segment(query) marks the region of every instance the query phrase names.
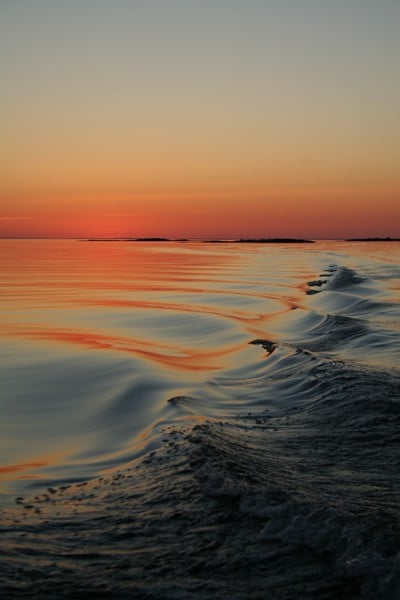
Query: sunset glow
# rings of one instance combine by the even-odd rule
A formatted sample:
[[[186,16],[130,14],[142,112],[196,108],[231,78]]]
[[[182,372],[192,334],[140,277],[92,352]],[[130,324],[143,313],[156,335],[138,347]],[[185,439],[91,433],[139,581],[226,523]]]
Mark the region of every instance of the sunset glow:
[[[313,0],[251,1],[244,3],[234,0],[118,2],[93,1],[60,3],[42,0],[35,2],[2,3],[0,10],[0,55],[3,89],[0,182],[0,237],[166,236],[175,237],[300,236],[314,238],[341,238],[353,236],[400,236],[400,141],[399,108],[400,4],[359,0],[327,4]]]

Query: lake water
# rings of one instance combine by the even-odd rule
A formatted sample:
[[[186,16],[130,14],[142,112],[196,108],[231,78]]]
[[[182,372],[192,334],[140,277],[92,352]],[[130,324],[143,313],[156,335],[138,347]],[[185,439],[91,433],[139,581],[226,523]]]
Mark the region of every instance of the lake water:
[[[400,242],[360,243],[321,241],[311,244],[251,244],[184,242],[98,242],[67,240],[0,240],[0,475],[1,537],[0,588],[8,597],[75,597],[78,592],[113,598],[285,598],[399,598],[400,398]]]

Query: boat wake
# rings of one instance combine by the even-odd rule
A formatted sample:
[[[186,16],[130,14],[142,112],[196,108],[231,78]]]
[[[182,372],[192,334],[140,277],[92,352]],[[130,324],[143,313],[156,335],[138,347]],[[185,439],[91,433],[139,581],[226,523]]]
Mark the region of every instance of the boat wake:
[[[81,597],[114,598],[285,599],[375,599],[395,600],[400,597],[400,394],[398,305],[388,299],[373,279],[344,266],[331,264],[308,285],[307,304],[288,313],[286,328],[281,326],[275,338],[273,324],[265,336],[248,340],[242,351],[254,360],[215,374],[190,393],[170,396],[165,404],[167,417],[156,425],[161,445],[118,471],[82,484],[53,487],[33,497],[17,497],[15,508],[2,510],[0,590],[7,598],[64,598]]]

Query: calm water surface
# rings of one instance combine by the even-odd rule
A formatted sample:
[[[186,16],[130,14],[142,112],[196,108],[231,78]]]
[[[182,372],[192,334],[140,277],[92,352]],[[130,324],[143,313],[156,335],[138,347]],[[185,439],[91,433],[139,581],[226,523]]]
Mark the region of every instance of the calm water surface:
[[[152,443],[152,430],[157,424],[183,417],[226,413],[232,401],[210,395],[204,387],[225,371],[241,366],[247,358],[247,344],[255,336],[262,335],[271,316],[287,312],[303,295],[304,282],[313,272],[308,260],[302,259],[292,272],[282,272],[282,266],[265,256],[279,255],[280,251],[246,248],[230,245],[125,243],[34,240],[2,241],[1,246],[1,460],[2,492],[16,489],[13,483],[32,479],[67,480],[91,477],[102,469],[131,459]],[[167,400],[182,395],[195,398],[192,406],[178,409]]]

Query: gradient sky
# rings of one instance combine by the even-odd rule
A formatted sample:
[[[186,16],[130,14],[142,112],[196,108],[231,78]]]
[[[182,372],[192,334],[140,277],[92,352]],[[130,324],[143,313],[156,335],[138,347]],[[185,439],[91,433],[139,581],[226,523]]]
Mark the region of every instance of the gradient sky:
[[[0,172],[0,236],[214,236],[294,236],[339,238],[358,235],[400,236],[400,0],[85,0],[0,0],[1,151]]]

